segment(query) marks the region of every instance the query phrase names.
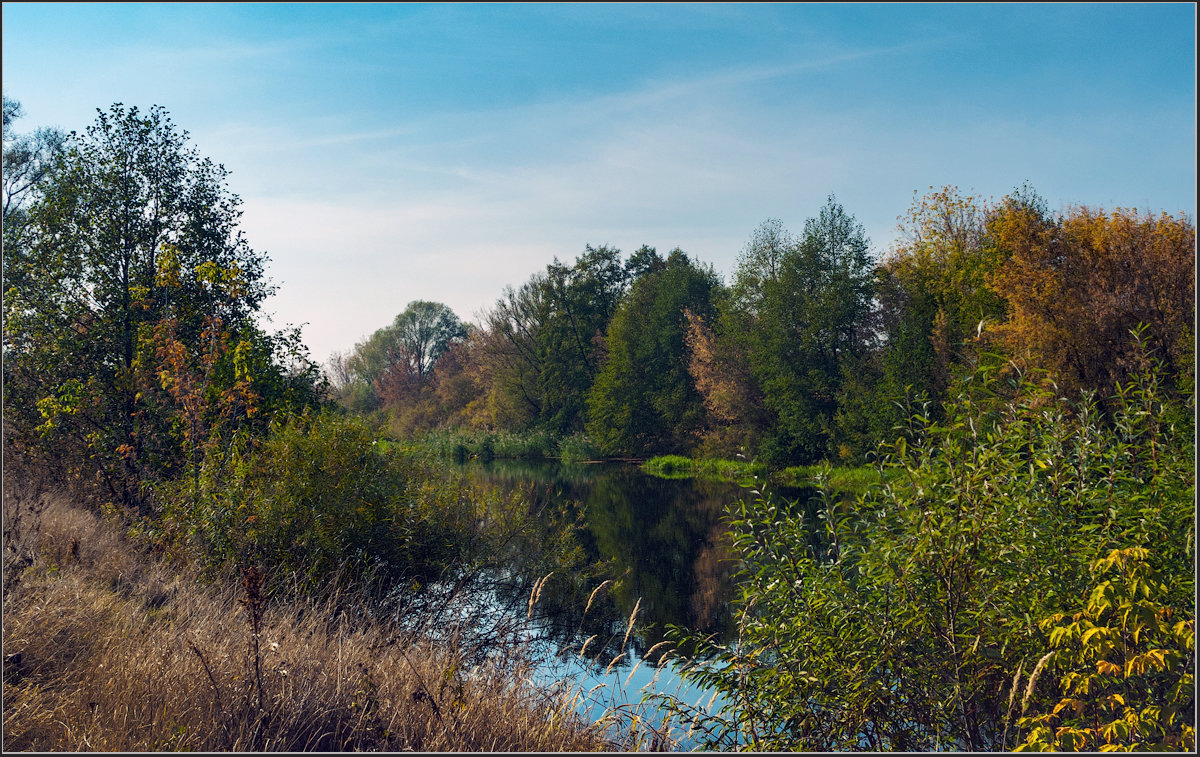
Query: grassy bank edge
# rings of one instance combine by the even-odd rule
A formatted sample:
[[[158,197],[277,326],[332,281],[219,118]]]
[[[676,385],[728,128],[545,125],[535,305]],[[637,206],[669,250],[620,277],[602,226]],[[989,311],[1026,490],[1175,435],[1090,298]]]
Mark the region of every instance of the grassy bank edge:
[[[793,466],[770,472],[762,462],[713,458],[693,458],[677,455],[665,455],[651,458],[641,465],[641,469],[648,474],[665,478],[697,478],[732,482],[744,486],[754,485],[762,481],[779,486],[800,487],[816,485],[817,478],[823,473],[831,490],[862,495],[870,486],[881,484],[881,474],[878,468],[871,465],[849,466],[833,466],[825,463],[803,466]]]
[[[411,439],[383,439],[379,442],[413,454],[465,462],[469,461],[488,462],[498,459],[527,460],[555,460],[565,463],[605,461],[616,459],[605,455],[586,435],[578,434],[565,437],[546,431],[511,432],[507,431],[461,431],[439,430]],[[832,490],[858,495],[881,481],[879,469],[873,465],[837,466],[821,463],[769,471],[763,462],[719,458],[697,458],[671,454],[652,457],[639,463],[641,468],[647,474],[663,478],[696,478],[731,482],[743,486],[753,486],[764,480],[777,486],[800,487],[813,485],[823,470]]]
[[[9,553],[5,562],[4,645],[5,747],[22,750],[179,751],[343,751],[347,750],[592,751],[615,748],[607,732],[574,714],[570,690],[531,686],[532,662],[514,647],[515,669],[489,663],[469,668],[470,650],[392,631],[354,597],[345,594],[326,602],[266,603],[251,626],[247,594],[236,575],[216,582],[198,580],[189,567],[164,561],[130,544],[120,525],[74,504],[62,496],[13,492],[6,486],[4,506]]]
[[[383,439],[380,443],[398,448],[411,454],[465,462],[469,459],[487,463],[495,459],[540,460],[557,460],[565,463],[598,461],[606,458],[600,449],[584,434],[566,436],[544,431],[483,431],[435,430],[410,439]]]

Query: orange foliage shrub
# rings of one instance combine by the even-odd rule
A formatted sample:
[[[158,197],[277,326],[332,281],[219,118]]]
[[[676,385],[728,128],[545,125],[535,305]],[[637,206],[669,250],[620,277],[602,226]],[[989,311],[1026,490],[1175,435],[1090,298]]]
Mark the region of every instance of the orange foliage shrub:
[[[1059,217],[1048,217],[1006,200],[991,219],[990,232],[1009,256],[1003,267],[990,277],[989,283],[1011,306],[1011,318],[996,330],[1012,355],[1053,372],[1069,388],[1096,388],[1104,395],[1136,370],[1131,330],[1142,323],[1171,376],[1190,370],[1195,302],[1195,227],[1186,215],[1152,214],[1131,209],[1102,210],[1077,205]]]

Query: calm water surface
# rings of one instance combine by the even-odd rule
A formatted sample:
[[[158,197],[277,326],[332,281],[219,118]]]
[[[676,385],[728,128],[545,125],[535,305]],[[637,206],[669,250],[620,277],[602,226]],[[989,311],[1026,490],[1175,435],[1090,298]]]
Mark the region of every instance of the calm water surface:
[[[526,492],[536,506],[560,507],[580,518],[577,535],[587,563],[596,571],[589,582],[549,581],[539,603],[539,631],[562,653],[543,670],[548,681],[570,675],[590,696],[580,702],[579,710],[595,719],[608,707],[638,708],[643,717],[659,718],[640,704],[644,692],[671,693],[692,704],[709,702],[713,693],[683,685],[671,666],[654,667],[662,648],[643,664],[644,655],[663,640],[669,623],[728,640],[734,629],[729,604],[733,591],[731,575],[735,569],[728,541],[724,507],[738,499],[757,496],[735,484],[695,479],[666,479],[645,474],[636,466],[612,463],[569,464],[497,460],[490,463],[468,463],[463,466],[469,474],[487,482]],[[592,590],[607,578],[614,581],[598,593],[586,613],[582,611]],[[807,500],[807,491],[774,489],[777,496]],[[634,629],[626,638],[629,617],[637,607]],[[578,654],[585,641],[588,645],[583,656]]]

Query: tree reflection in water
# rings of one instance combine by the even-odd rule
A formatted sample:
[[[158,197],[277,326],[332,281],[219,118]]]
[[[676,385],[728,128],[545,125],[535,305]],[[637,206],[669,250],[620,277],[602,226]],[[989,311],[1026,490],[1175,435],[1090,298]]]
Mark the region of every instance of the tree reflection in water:
[[[733,629],[728,603],[732,593],[731,574],[737,569],[730,551],[723,508],[736,498],[756,495],[732,483],[695,479],[668,479],[651,476],[631,465],[610,463],[565,463],[497,460],[487,463],[468,463],[465,467],[472,475],[507,489],[524,489],[532,507],[547,512],[564,511],[577,519],[578,560],[572,573],[555,573],[543,586],[535,609],[545,640],[574,655],[589,638],[585,656],[598,668],[604,668],[624,650],[628,654],[619,664],[622,668],[662,642],[668,623],[728,638]],[[505,591],[512,593],[502,605],[516,606],[541,576],[521,575],[518,563]],[[808,490],[777,491],[786,499],[798,498],[797,508],[808,509]],[[635,629],[626,639],[629,618],[637,606]],[[598,592],[593,591],[606,580],[612,580]]]

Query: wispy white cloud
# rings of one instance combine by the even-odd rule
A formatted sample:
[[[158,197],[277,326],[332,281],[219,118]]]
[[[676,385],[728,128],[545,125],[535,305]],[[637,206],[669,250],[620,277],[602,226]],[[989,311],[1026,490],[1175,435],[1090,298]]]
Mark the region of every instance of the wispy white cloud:
[[[505,285],[518,285],[554,257],[571,258],[587,244],[613,243],[628,251],[645,242],[664,249],[677,245],[726,271],[753,225],[806,199],[814,209],[829,187],[824,177],[837,170],[836,149],[812,149],[828,126],[788,126],[786,113],[739,113],[742,104],[726,92],[738,83],[786,73],[761,69],[660,84],[622,95],[602,95],[478,114],[448,114],[433,141],[411,141],[436,131],[425,124],[372,133],[369,145],[359,133],[283,137],[265,133],[247,143],[272,146],[277,157],[316,146],[336,148],[326,157],[330,164],[354,163],[364,150],[382,178],[354,188],[344,178],[318,202],[292,191],[289,170],[312,171],[312,166],[268,170],[278,184],[247,198],[246,228],[252,239],[275,253],[272,269],[284,285],[272,304],[283,321],[309,320],[305,337],[320,358],[386,323],[413,298],[442,300],[468,319],[493,302]],[[431,190],[431,174],[452,182]],[[791,136],[780,143],[777,132],[786,127]]]
[[[865,224],[878,249],[885,249],[913,190],[951,182],[999,196],[1026,179],[1057,190],[1054,176],[1076,172],[1084,158],[1069,142],[1088,144],[1107,127],[1098,121],[1062,134],[1061,121],[988,117],[987,108],[965,107],[930,124],[911,111],[891,111],[888,104],[866,103],[853,109],[837,108],[803,93],[766,104],[747,97],[739,84],[789,75],[819,65],[812,62],[714,72],[681,81],[661,81],[628,91],[475,113],[446,113],[386,130],[298,136],[276,155],[311,146],[328,146],[328,165],[371,164],[372,171],[349,171],[360,183],[344,178],[317,203],[283,187],[267,187],[262,196],[248,197],[246,223],[252,239],[277,253],[272,268],[286,285],[274,303],[282,320],[309,320],[308,341],[320,359],[386,323],[413,298],[442,300],[467,319],[494,301],[506,284],[517,285],[556,256],[570,259],[587,244],[612,243],[628,251],[645,242],[664,249],[678,245],[727,274],[752,227],[767,217],[779,217],[796,231],[832,191]],[[853,61],[902,51],[880,50],[844,58]],[[289,171],[275,167],[268,174],[284,182]]]
[[[719,70],[685,79],[663,82],[652,81],[648,86],[632,93],[622,93],[610,97],[615,112],[635,110],[640,107],[663,104],[675,100],[700,96],[711,91],[742,87],[807,73],[827,71],[840,65],[928,50],[957,37],[950,37],[869,48],[849,48],[836,53],[782,63],[737,66]]]

